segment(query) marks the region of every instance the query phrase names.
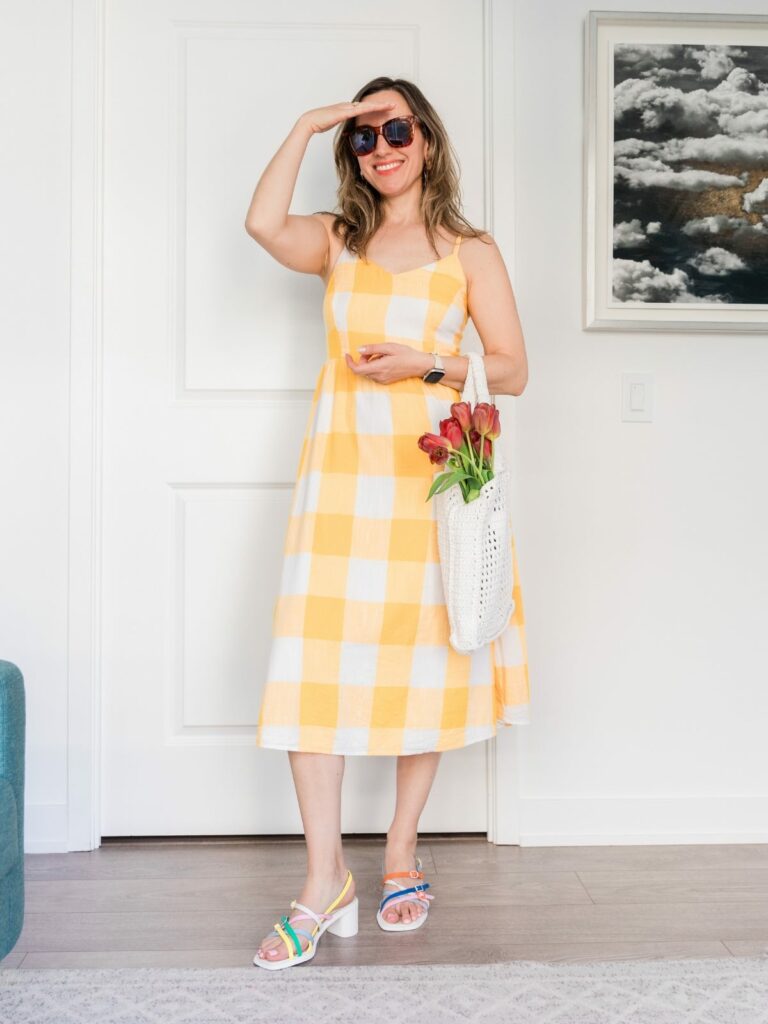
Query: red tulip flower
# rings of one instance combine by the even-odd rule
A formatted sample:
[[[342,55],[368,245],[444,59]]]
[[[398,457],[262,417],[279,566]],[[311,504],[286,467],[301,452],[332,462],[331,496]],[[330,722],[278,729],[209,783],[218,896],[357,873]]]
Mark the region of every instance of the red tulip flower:
[[[450,442],[443,436],[431,433],[424,433],[418,440],[418,447],[429,455],[430,462],[436,464],[444,464],[447,460],[452,450]]]
[[[500,420],[498,408],[494,405],[492,405],[492,411],[493,409],[491,427],[486,433],[486,437],[490,438],[492,441],[497,439],[500,434]]]
[[[478,402],[472,413],[472,425],[479,434],[484,436],[487,435],[492,428],[493,420],[493,411],[494,407],[491,403],[483,402]]]
[[[456,402],[451,404],[450,409],[452,418],[457,420],[463,432],[468,432],[472,424],[472,412],[470,403],[466,402]]]
[[[440,420],[439,425],[440,435],[448,439],[454,449],[460,449],[463,441],[463,432],[459,421],[452,417]]]

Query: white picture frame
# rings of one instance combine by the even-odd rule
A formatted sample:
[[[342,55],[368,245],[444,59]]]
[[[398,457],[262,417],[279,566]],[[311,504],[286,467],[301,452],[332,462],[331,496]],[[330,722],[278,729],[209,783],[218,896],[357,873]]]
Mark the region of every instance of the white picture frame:
[[[590,11],[585,20],[585,63],[583,177],[583,329],[588,330],[731,332],[768,332],[768,15]]]

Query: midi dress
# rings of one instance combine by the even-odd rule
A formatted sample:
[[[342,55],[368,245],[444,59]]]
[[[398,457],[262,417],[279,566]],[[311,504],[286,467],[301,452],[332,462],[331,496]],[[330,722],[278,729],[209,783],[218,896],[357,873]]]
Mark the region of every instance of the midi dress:
[[[523,605],[514,536],[512,545],[514,610],[505,631],[493,642],[465,654],[452,649],[439,558],[434,501],[425,499],[436,472],[442,472],[416,444],[422,432],[439,433],[439,421],[450,416],[450,404],[460,400],[460,391],[443,383],[430,384],[415,376],[385,384],[353,372],[344,361],[346,351],[357,361],[361,345],[391,341],[447,356],[458,355],[467,319],[467,281],[459,255],[460,235],[449,255],[412,270],[394,273],[343,248],[332,270],[323,299],[327,356],[319,371],[307,419],[285,533],[281,576],[273,608],[270,649],[256,732],[257,746],[284,750],[357,755],[400,755],[454,749],[495,736],[497,725],[529,724],[529,682]]]

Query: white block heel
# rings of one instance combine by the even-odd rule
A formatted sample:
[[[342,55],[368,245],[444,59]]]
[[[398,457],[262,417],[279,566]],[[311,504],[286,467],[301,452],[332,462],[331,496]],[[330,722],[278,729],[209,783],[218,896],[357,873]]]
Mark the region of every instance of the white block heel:
[[[352,937],[356,935],[358,931],[358,898],[355,896],[351,903],[340,911],[338,917],[335,917],[333,921],[327,925],[327,930],[331,933],[339,937]]]

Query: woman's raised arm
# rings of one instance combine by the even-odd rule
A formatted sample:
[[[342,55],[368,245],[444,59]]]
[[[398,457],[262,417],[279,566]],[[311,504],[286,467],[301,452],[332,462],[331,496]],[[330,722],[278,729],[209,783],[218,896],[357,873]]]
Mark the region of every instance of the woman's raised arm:
[[[368,112],[385,110],[395,104],[369,101],[345,102],[310,110],[299,117],[288,135],[259,178],[245,220],[246,232],[283,265],[303,273],[323,274],[329,252],[329,235],[321,219],[314,215],[291,215],[289,210],[298,174],[309,140],[315,133],[327,131],[344,120]]]

